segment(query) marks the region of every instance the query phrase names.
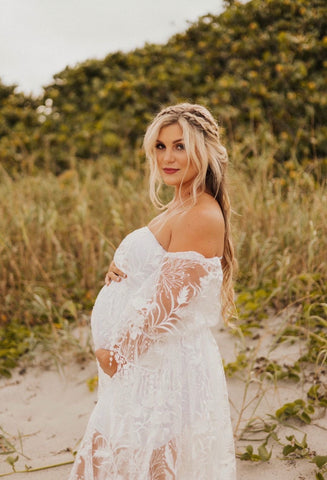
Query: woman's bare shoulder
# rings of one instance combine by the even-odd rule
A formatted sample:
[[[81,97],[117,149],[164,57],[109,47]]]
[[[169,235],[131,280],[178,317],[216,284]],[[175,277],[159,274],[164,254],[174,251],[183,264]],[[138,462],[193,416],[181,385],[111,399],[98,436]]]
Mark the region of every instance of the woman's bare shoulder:
[[[224,244],[224,218],[220,207],[216,200],[208,195],[202,195],[197,204],[188,210],[175,221],[172,227],[171,241],[169,247],[169,251],[196,251],[207,257],[220,256],[223,254]]]

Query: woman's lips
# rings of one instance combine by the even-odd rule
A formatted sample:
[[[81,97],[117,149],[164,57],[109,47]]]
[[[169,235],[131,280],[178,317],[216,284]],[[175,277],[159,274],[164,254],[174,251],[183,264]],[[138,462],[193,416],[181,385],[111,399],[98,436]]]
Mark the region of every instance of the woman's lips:
[[[179,169],[168,168],[164,168],[163,171],[168,174],[172,174],[178,171]]]

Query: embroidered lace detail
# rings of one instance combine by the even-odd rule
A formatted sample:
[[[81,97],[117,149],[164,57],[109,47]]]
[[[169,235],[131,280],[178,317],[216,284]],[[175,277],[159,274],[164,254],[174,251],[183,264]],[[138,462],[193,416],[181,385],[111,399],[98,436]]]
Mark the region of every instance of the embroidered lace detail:
[[[219,258],[208,259],[196,252],[166,252],[147,228],[142,228],[127,236],[116,251],[115,263],[128,274],[126,279],[101,289],[94,306],[91,321],[94,346],[114,351],[120,369],[112,378],[99,369],[98,401],[91,415],[71,472],[69,480],[235,480],[235,462],[233,438],[224,372],[218,348],[210,329],[220,321],[220,291],[222,280],[222,271]]]
[[[215,313],[219,319],[219,291],[222,278],[222,273],[219,260],[208,259],[195,252],[175,252],[166,254],[163,259],[158,278],[153,279],[155,287],[155,293],[152,299],[143,301],[139,298],[140,302],[133,300],[125,312],[131,320],[127,325],[126,331],[117,344],[109,348],[117,352],[117,359],[121,367],[128,368],[129,363],[135,364],[140,356],[155,342],[167,334],[174,335],[179,335],[195,328],[199,328],[204,326],[201,322],[193,320],[194,315],[186,307],[192,303],[192,307],[199,307],[195,302],[195,298],[202,296],[202,304],[211,283],[213,283],[212,291],[216,294],[209,300],[215,304]],[[155,278],[157,276],[157,272],[153,273]]]

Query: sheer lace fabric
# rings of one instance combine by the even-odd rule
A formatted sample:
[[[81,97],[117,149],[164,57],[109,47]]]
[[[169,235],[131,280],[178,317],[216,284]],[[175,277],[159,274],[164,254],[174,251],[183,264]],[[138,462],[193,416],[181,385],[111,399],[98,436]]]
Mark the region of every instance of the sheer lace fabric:
[[[127,279],[103,287],[96,300],[92,313],[91,324],[95,349],[101,348],[114,349],[120,362],[118,371],[112,378],[104,373],[98,364],[98,401],[91,415],[71,472],[68,480],[235,480],[235,463],[233,439],[225,377],[218,348],[210,329],[220,321],[220,290],[222,282],[222,271],[219,258],[208,259],[195,252],[166,252],[146,226],[129,234],[117,249],[114,259],[117,266],[127,273]]]

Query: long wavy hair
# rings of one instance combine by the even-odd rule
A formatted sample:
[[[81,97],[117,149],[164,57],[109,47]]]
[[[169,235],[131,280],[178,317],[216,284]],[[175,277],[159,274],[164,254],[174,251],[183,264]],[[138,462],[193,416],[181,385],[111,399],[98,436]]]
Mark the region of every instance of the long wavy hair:
[[[158,196],[163,183],[160,174],[156,158],[156,143],[161,129],[166,126],[177,123],[182,129],[184,142],[189,164],[193,163],[198,172],[193,182],[191,195],[192,205],[196,203],[198,194],[207,191],[213,196],[220,206],[225,221],[224,248],[222,262],[223,274],[222,297],[222,316],[226,322],[231,314],[235,312],[233,278],[237,264],[235,259],[230,227],[231,207],[227,187],[227,174],[228,156],[226,150],[220,141],[220,134],[218,125],[212,115],[205,107],[195,104],[183,103],[165,108],[157,114],[147,130],[144,139],[144,149],[150,165],[150,197],[155,206],[161,209],[167,209],[170,204],[163,204]],[[181,182],[179,194],[181,194]]]

